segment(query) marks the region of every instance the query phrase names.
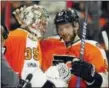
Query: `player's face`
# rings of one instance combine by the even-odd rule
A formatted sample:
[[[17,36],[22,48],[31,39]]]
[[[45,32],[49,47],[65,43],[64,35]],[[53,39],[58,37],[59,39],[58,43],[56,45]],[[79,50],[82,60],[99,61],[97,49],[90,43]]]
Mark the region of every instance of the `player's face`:
[[[62,37],[64,41],[71,41],[73,39],[74,35],[74,29],[71,23],[67,23],[69,24],[64,24],[58,25],[58,34]]]
[[[46,33],[48,24],[47,21],[43,20],[44,21],[41,21],[39,25],[39,29],[41,33],[42,34]]]
[[[41,35],[45,35],[43,34],[46,33],[48,24],[46,20],[44,20],[40,21],[40,22],[35,24],[35,22],[32,26],[32,28],[35,28],[33,29],[39,31]]]

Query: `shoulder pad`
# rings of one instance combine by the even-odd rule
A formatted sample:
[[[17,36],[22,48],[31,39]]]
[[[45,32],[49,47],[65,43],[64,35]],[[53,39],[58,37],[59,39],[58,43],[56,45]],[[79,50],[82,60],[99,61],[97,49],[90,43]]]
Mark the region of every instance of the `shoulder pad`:
[[[9,36],[7,37],[12,36],[23,36],[27,35],[27,31],[26,33],[23,29],[18,28],[18,29],[13,30],[9,32]]]
[[[86,43],[88,43],[98,48],[104,49],[103,48],[97,41],[91,40],[86,40]]]

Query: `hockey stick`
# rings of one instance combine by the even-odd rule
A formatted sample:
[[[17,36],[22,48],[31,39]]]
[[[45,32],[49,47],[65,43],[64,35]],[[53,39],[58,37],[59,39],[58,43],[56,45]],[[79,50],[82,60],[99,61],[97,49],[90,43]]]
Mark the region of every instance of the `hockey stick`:
[[[107,31],[102,31],[102,35],[106,49],[107,50],[109,50],[109,45],[108,36],[106,32]]]
[[[85,9],[85,20],[83,24],[83,28],[81,36],[81,40],[80,53],[80,60],[83,60],[84,52],[85,46],[86,32],[87,27],[85,26],[87,26],[88,12],[88,2],[86,2]],[[76,88],[80,88],[80,82],[81,80],[79,76],[77,79],[77,81]]]

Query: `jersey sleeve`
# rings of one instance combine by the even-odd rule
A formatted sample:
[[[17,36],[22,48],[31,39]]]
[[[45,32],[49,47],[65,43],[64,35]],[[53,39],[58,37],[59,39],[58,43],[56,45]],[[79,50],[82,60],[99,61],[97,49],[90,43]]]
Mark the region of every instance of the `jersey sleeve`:
[[[83,58],[86,58],[88,61],[90,63],[94,65],[95,65],[96,69],[98,72],[102,72],[107,71],[108,67],[107,59],[106,54],[102,47],[97,43],[92,44],[90,43],[86,43],[86,50],[85,48],[86,56]]]
[[[97,44],[99,43],[95,43],[95,45],[91,45],[88,47],[91,47],[86,50],[88,53],[87,52],[87,57],[85,57],[89,59],[89,63],[93,64],[95,66],[96,70],[96,72],[102,76],[102,83],[101,87],[108,87],[108,65],[105,51],[104,50],[100,45]]]

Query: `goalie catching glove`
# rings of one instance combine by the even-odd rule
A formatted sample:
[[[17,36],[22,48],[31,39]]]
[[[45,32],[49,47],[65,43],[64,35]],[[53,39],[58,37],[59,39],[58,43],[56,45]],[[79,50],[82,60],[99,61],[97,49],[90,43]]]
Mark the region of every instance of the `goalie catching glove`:
[[[48,81],[52,82],[56,87],[68,87],[68,84],[67,83],[71,76],[71,72],[68,68],[66,64],[62,63],[60,63],[55,66],[51,66],[45,73],[48,79]]]
[[[102,78],[100,74],[99,74],[95,71],[95,67],[91,64],[86,62],[79,59],[73,59],[71,73],[77,76],[82,78],[82,79],[86,81],[87,85],[90,87],[100,87],[102,83]]]

